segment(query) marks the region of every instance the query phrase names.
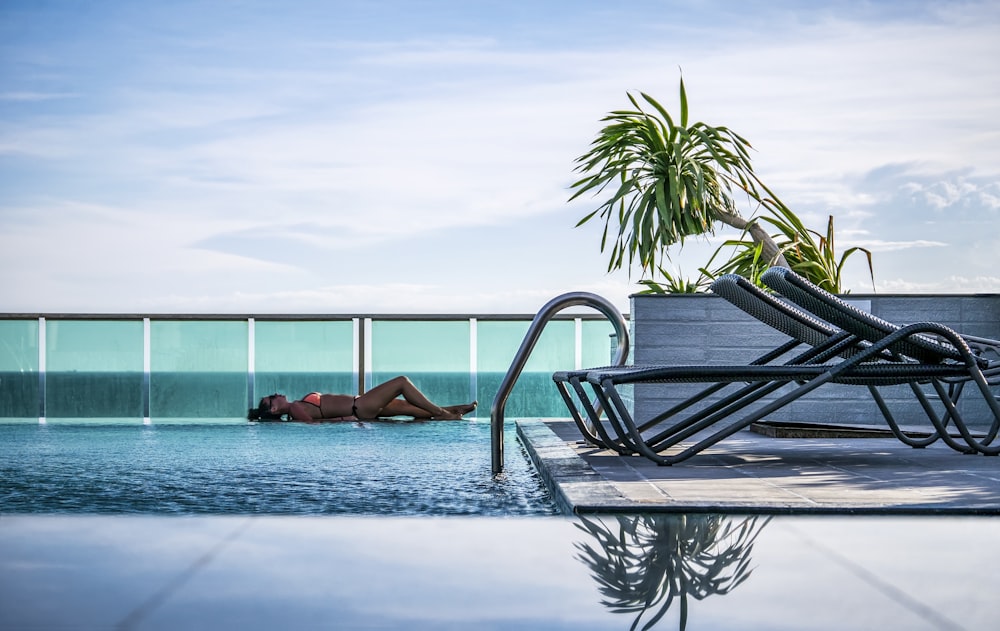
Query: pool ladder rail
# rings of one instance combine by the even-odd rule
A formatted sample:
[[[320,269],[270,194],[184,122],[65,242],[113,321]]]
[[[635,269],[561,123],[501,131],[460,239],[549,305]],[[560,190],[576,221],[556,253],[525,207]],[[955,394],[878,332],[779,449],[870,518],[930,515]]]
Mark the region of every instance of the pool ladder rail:
[[[593,308],[607,317],[614,327],[617,338],[617,352],[613,363],[618,366],[625,365],[630,350],[628,326],[623,316],[610,301],[596,294],[585,292],[570,292],[556,297],[544,305],[536,314],[496,394],[491,409],[491,427],[492,471],[495,476],[502,473],[504,465],[504,410],[506,402],[536,343],[548,322],[559,312],[569,307],[582,306]],[[600,409],[595,401],[595,409]]]

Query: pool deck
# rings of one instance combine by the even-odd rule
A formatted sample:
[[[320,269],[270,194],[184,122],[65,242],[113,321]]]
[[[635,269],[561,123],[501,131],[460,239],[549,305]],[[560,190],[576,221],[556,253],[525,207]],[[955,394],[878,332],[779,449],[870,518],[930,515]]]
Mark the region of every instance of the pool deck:
[[[939,443],[924,449],[913,449],[892,438],[780,438],[744,430],[676,466],[662,467],[642,457],[626,457],[582,443],[581,434],[571,420],[518,420],[518,435],[560,509],[567,514],[638,512],[705,512],[795,514],[1000,515],[1000,458],[961,454]]]

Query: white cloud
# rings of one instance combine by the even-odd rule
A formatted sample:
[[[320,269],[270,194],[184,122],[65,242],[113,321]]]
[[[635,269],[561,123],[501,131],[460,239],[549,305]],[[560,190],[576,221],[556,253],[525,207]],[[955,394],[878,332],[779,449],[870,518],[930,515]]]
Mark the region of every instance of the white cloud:
[[[885,252],[903,250],[915,248],[942,247],[950,245],[944,242],[919,240],[911,241],[894,241],[857,239],[850,241],[850,245],[866,248],[873,252]]]
[[[1000,181],[987,182],[983,185],[972,181],[960,175],[952,179],[928,183],[916,182],[908,182],[900,187],[900,191],[922,201],[928,205],[938,210],[942,210],[959,205],[990,210],[1000,209]]]
[[[995,117],[1000,91],[996,11],[986,2],[927,19],[840,19],[837,9],[776,15],[759,26],[718,27],[712,48],[692,47],[680,25],[667,36],[653,25],[627,39],[592,42],[562,31],[555,47],[521,43],[501,30],[387,38],[275,39],[274,61],[255,54],[253,66],[239,57],[245,32],[223,37],[200,31],[180,54],[154,39],[151,51],[123,61],[120,81],[94,66],[92,90],[8,88],[7,96],[61,95],[46,102],[74,105],[35,117],[20,111],[0,123],[0,151],[22,170],[0,198],[0,226],[20,242],[3,255],[5,266],[33,256],[35,285],[17,284],[4,301],[56,309],[93,300],[102,305],[123,277],[154,288],[114,302],[127,311],[130,305],[218,305],[219,310],[271,309],[270,292],[256,291],[262,282],[286,286],[288,307],[349,297],[355,310],[430,309],[441,303],[521,312],[565,285],[604,283],[604,266],[594,230],[584,239],[551,230],[554,215],[571,227],[591,200],[567,206],[574,157],[585,151],[607,111],[627,105],[625,91],[646,90],[676,112],[677,67],[682,67],[694,118],[728,125],[753,142],[758,173],[813,229],[825,229],[827,214],[835,215],[839,246],[863,245],[884,253],[942,249],[947,242],[1000,264],[1000,254],[984,249],[983,229],[928,225],[924,210],[935,208],[997,211],[1000,206],[1000,154]],[[440,276],[451,266],[441,234],[476,227],[483,240],[502,236],[508,256],[539,262],[540,272],[512,280],[503,262],[465,260],[483,278],[480,292]],[[957,260],[913,275],[920,277],[962,272]],[[39,231],[13,221],[22,209],[44,220]],[[693,272],[707,257],[687,262],[703,243],[674,254]],[[617,276],[608,290],[622,296],[629,284]],[[87,283],[52,285],[67,276],[67,268]],[[122,270],[129,256],[143,263]],[[888,165],[905,166],[872,178]],[[562,257],[566,269],[549,264]],[[551,231],[548,241],[533,233]]]
[[[73,98],[79,96],[79,93],[65,92],[56,92],[50,93],[25,91],[23,92],[4,92],[0,93],[0,101],[27,102],[36,102]]]
[[[898,278],[885,280],[880,279],[877,284],[880,292],[889,293],[934,293],[957,294],[980,293],[1000,293],[1000,276],[977,276],[973,277],[957,276],[949,276],[944,278],[923,281]]]

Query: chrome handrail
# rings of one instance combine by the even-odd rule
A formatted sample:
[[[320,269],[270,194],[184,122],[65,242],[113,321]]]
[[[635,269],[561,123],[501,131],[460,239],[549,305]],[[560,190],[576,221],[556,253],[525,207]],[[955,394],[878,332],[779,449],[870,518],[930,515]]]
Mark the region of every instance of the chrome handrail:
[[[629,336],[627,324],[623,316],[610,301],[598,295],[586,292],[571,292],[556,297],[544,305],[536,314],[496,394],[491,409],[491,428],[492,470],[494,475],[502,474],[504,463],[504,410],[506,402],[530,355],[545,326],[560,310],[575,306],[585,306],[593,308],[605,315],[615,327],[618,343],[614,365],[625,365],[629,351]]]

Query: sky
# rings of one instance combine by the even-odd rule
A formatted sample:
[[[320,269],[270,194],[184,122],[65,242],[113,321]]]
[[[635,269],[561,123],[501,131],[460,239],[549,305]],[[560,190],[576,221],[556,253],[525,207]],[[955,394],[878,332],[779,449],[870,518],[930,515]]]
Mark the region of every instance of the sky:
[[[593,291],[625,310],[642,274],[636,269],[608,273],[599,224],[574,225],[601,202],[587,195],[570,203],[576,158],[586,152],[607,112],[629,106],[627,94],[649,93],[677,113],[679,79],[683,76],[693,119],[733,129],[752,143],[754,171],[808,226],[822,231],[833,214],[838,250],[860,245],[873,251],[874,288],[862,255],[848,260],[845,285],[854,292],[939,293],[1000,292],[1000,3],[989,1],[706,0],[552,1],[255,0],[79,1],[0,0],[0,313],[233,313],[237,314],[530,313],[564,291]],[[669,269],[693,278],[729,230],[670,249]]]

